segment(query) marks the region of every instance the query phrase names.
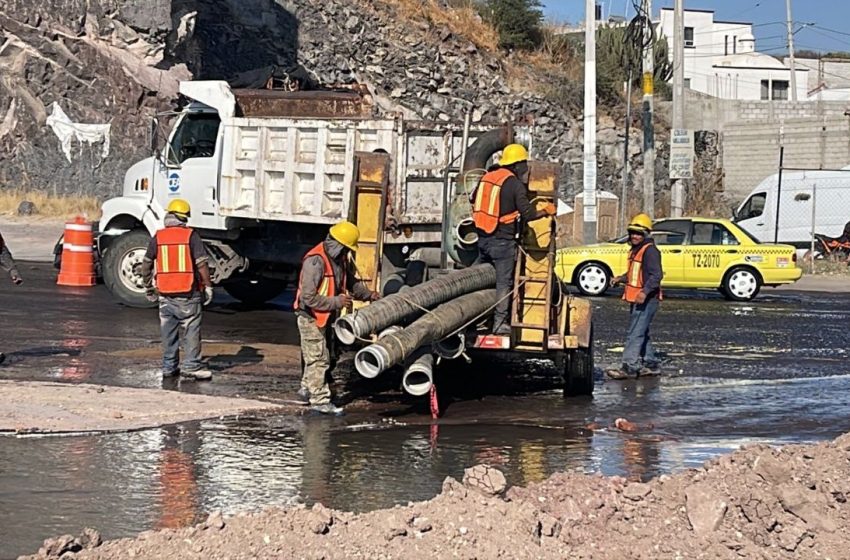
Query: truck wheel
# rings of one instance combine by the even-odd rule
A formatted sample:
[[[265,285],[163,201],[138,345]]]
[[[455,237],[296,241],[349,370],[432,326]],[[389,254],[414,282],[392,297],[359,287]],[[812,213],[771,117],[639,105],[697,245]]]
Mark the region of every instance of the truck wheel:
[[[594,387],[594,381],[593,377],[594,369],[593,342],[593,334],[591,329],[591,334],[588,348],[579,348],[568,351],[563,361],[564,369],[564,388],[563,393],[564,397],[584,396],[588,396],[592,395]]]
[[[756,271],[748,267],[739,266],[732,269],[725,275],[722,285],[726,298],[735,301],[748,301],[753,299],[759,292],[761,285],[761,279]]]
[[[122,303],[130,307],[149,308],[156,306],[156,303],[148,302],[145,296],[145,289],[141,275],[138,269],[142,262],[151,238],[147,231],[141,230],[134,230],[123,234],[113,241],[103,257],[102,270],[104,282],[111,293]]]
[[[222,285],[225,291],[232,297],[248,305],[260,305],[269,301],[275,298],[285,290],[287,286],[287,281],[274,278],[255,277],[251,278],[242,278],[229,281]]]

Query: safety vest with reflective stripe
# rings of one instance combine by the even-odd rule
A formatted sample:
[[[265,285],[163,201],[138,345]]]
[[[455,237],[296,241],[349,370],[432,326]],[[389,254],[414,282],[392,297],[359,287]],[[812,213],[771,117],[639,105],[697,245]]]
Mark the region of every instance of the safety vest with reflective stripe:
[[[494,233],[499,224],[510,224],[516,222],[520,214],[517,210],[502,216],[500,210],[500,195],[502,186],[507,179],[514,176],[508,169],[499,168],[484,175],[481,179],[474,195],[473,208],[473,220],[476,227],[488,234]]]
[[[300,276],[294,303],[293,307],[296,311],[301,309],[301,298],[303,278],[303,264],[308,258],[319,255],[323,262],[323,277],[317,289],[317,294],[326,297],[334,297],[336,294],[336,284],[333,269],[330,258],[325,251],[324,242],[322,242],[307,252],[302,260],[302,272]],[[319,328],[325,327],[334,311],[320,311],[309,308],[304,310],[314,317]],[[345,271],[343,267],[343,272],[342,285],[345,286]]]
[[[192,292],[195,284],[195,268],[191,253],[189,241],[192,234],[192,229],[178,226],[164,228],[156,233],[157,250],[156,263],[156,283],[158,291],[163,295],[184,294]]]
[[[642,291],[644,284],[642,270],[642,264],[645,252],[652,243],[646,243],[637,252],[630,252],[628,260],[628,266],[626,278],[626,284],[623,296],[623,299],[630,303],[636,303],[638,294]],[[659,301],[663,299],[661,290],[659,287],[658,294]]]

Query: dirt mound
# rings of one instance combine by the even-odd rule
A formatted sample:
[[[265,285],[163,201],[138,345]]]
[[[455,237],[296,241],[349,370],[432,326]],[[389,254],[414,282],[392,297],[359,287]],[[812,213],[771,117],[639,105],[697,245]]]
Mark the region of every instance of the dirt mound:
[[[441,493],[432,500],[358,515],[326,509],[321,505],[274,510],[224,519],[216,512],[204,523],[190,528],[143,533],[136,538],[99,543],[90,530],[76,539],[70,535],[48,540],[35,558],[53,558],[73,551],[77,559],[176,558],[419,558],[650,559],[665,558],[772,559],[795,558],[850,558],[845,541],[850,525],[850,433],[830,443],[776,449],[761,445],[751,446],[675,476],[663,476],[646,483],[629,482],[622,478],[560,472],[539,484],[504,491],[504,479],[497,470],[481,465],[466,471],[463,483],[447,477]]]

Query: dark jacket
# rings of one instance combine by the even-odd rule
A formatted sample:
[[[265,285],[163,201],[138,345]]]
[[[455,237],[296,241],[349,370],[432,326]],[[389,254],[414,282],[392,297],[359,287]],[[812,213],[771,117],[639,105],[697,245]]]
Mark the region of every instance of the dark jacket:
[[[510,167],[506,168],[515,174],[503,183],[500,193],[500,212],[502,216],[518,211],[522,220],[527,223],[536,219],[546,214],[537,211],[530,203],[528,197],[528,189],[517,177],[515,171]],[[491,235],[481,230],[477,230],[479,237],[493,237],[497,239],[515,239],[517,231],[517,222],[509,224],[499,224]],[[475,191],[470,198],[474,201]]]
[[[351,294],[354,299],[365,301],[370,300],[371,292],[364,282],[358,280],[353,272],[353,267],[349,268],[341,256],[345,247],[329,236],[324,242],[325,251],[329,258],[334,272],[335,290],[336,296],[329,297],[318,294],[318,288],[324,275],[324,265],[322,257],[318,255],[314,255],[304,260],[300,277],[301,287],[300,299],[299,303],[302,309],[312,309],[316,311],[337,311],[343,308],[341,295],[347,292]],[[346,280],[346,285],[343,290],[342,281],[344,275]],[[344,267],[348,270],[343,276]],[[347,254],[344,258],[348,258]]]
[[[643,260],[641,269],[643,285],[642,291],[646,294],[648,298],[655,297],[659,294],[663,272],[661,260],[661,255],[652,238],[646,237],[643,242],[636,246],[632,247],[629,257],[635,254],[645,245],[649,245],[643,256]]]

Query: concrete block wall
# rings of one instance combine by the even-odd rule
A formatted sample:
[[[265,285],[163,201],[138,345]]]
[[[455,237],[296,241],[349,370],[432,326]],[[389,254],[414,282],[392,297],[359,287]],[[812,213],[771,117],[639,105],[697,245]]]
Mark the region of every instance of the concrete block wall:
[[[783,122],[748,122],[728,123],[721,134],[722,160],[724,175],[724,190],[732,201],[740,200],[765,178],[778,172],[780,147],[784,145],[785,149],[784,163],[786,167],[814,168],[841,168],[850,164],[850,120],[845,117],[824,119],[803,119]]]
[[[778,171],[780,146],[785,145],[785,165],[804,168],[840,168],[850,165],[850,117],[845,115],[850,105],[844,102],[828,101],[815,102],[805,101],[747,101],[718,99],[688,90],[686,100],[686,127],[698,130],[714,130],[720,132],[724,189],[731,202],[739,201],[764,179]]]

